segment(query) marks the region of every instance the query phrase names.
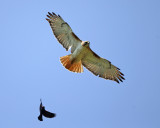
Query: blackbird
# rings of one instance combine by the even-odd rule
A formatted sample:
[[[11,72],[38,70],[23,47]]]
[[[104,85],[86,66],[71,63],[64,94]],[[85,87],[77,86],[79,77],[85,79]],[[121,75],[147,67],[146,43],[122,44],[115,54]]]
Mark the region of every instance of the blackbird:
[[[41,103],[40,104],[39,111],[40,109],[40,115],[38,117],[39,120],[42,121],[43,121],[42,115],[43,116],[44,116],[48,118],[52,118],[56,116],[56,114],[54,113],[49,112],[44,109],[46,108],[42,105],[42,101],[40,100]]]

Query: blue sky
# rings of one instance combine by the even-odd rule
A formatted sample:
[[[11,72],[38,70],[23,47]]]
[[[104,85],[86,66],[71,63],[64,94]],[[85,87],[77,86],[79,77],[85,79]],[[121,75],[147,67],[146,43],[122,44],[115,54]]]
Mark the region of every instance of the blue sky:
[[[0,10],[1,17],[0,24],[0,78],[0,101],[1,105],[0,110],[0,128],[27,128],[31,127],[60,128],[148,128],[160,128],[160,86],[159,82],[160,48],[160,0],[100,0],[96,1],[90,0],[44,0],[28,0],[24,1],[18,0],[6,0],[0,2],[1,7]],[[116,66],[120,68],[125,75],[126,80],[122,84],[100,78],[95,76],[86,69],[84,69],[84,73],[78,74],[70,72],[63,67],[59,60],[60,57],[70,54],[57,41],[53,35],[50,27],[48,23],[45,19],[48,11],[53,12],[61,15],[66,22],[70,25],[77,36],[82,40],[89,40],[91,48],[100,56],[109,60]],[[44,118],[43,122],[38,121],[40,98],[42,98],[43,103],[46,107],[46,109],[57,114],[57,117],[53,119]]]

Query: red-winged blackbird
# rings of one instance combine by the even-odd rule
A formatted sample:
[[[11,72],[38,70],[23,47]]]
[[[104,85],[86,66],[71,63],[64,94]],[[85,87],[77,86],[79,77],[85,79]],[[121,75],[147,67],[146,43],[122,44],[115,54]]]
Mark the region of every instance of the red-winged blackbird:
[[[40,115],[38,117],[39,120],[42,121],[43,121],[42,115],[43,116],[44,116],[48,118],[52,118],[56,116],[56,114],[54,113],[49,112],[44,109],[46,108],[42,105],[42,101],[40,100],[41,101],[39,109],[40,111]]]

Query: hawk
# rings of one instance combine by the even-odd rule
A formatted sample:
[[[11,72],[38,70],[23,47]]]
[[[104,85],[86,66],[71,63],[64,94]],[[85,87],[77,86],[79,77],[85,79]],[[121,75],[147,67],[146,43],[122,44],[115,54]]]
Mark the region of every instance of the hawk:
[[[56,15],[56,14],[52,12],[51,14],[49,11],[46,19],[49,23],[53,32],[58,41],[67,51],[71,48],[71,54],[61,57],[60,56],[60,60],[63,66],[70,71],[78,73],[82,73],[83,71],[83,66],[85,67],[95,75],[105,79],[107,79],[115,81],[118,83],[121,81],[122,83],[124,79],[125,81],[124,74],[119,71],[120,69],[115,66],[111,64],[111,62],[99,56],[94,52],[91,50],[89,41],[83,41],[78,38],[72,30],[68,23],[64,21],[60,15]]]

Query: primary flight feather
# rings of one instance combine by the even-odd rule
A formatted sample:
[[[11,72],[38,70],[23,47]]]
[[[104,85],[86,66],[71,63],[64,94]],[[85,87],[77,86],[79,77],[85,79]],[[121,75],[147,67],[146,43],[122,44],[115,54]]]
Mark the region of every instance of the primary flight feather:
[[[60,15],[56,15],[56,14],[52,12],[51,14],[49,11],[46,19],[49,23],[52,29],[53,33],[57,39],[60,44],[68,51],[71,47],[71,54],[66,56],[61,57],[60,60],[64,67],[70,71],[79,73],[83,72],[83,66],[87,68],[90,71],[97,76],[107,79],[115,81],[116,81],[118,84],[120,80],[122,83],[124,79],[125,81],[123,73],[122,73],[118,70],[121,70],[115,66],[111,64],[111,62],[107,60],[102,58],[95,53],[91,50],[89,44],[91,43],[88,41],[83,41],[78,38],[74,33],[68,23],[64,21]]]

